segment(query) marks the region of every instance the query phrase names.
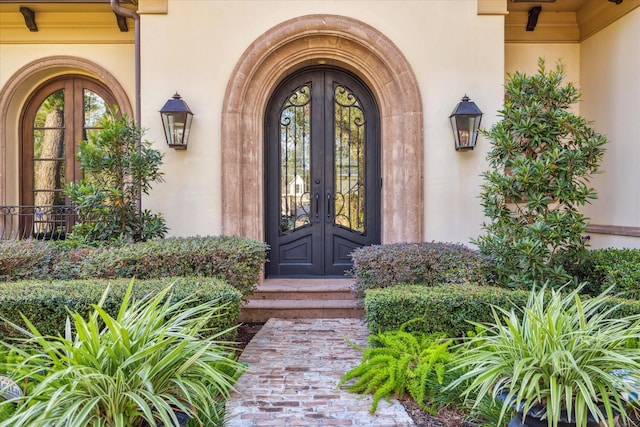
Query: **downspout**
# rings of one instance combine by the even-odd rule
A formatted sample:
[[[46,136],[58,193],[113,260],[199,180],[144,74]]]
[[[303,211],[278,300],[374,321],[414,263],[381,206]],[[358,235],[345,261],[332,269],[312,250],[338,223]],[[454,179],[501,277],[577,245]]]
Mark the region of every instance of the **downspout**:
[[[134,31],[135,81],[135,115],[134,120],[137,126],[141,128],[141,81],[140,28],[140,16],[136,11],[126,8],[120,5],[120,0],[110,0],[111,7],[114,12],[119,15],[134,20]],[[142,208],[142,196],[141,191],[138,191],[136,203],[137,212],[140,212]],[[138,146],[140,149],[140,141],[138,141]]]
[[[113,11],[117,14],[134,20],[135,69],[135,115],[134,119],[137,125],[141,127],[141,89],[140,40],[140,16],[136,11],[126,8],[120,5],[120,0],[109,0]]]

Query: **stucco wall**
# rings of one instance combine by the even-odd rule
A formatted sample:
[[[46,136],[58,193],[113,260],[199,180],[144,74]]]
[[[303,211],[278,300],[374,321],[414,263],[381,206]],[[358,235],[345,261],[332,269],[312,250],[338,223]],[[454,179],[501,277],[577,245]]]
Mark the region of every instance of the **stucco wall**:
[[[594,122],[593,127],[608,138],[603,165],[603,173],[594,178],[593,183],[600,197],[586,208],[585,212],[595,224],[636,227],[640,226],[640,192],[638,188],[640,173],[638,166],[640,157],[640,136],[638,132],[640,89],[640,9],[636,9],[618,21],[584,41],[581,48],[581,83],[583,94],[583,100],[580,111],[584,117]],[[592,234],[591,243],[594,248],[611,245],[631,247],[640,247],[640,238],[615,238]]]
[[[505,43],[505,74],[519,71],[531,75],[536,74],[538,70],[538,59],[544,57],[547,69],[554,69],[556,62],[560,60],[564,63],[566,76],[565,82],[571,82],[577,85],[580,84],[580,43]]]
[[[145,199],[145,207],[163,212],[174,235],[215,234],[221,230],[221,178],[220,174],[221,128],[222,101],[231,73],[242,54],[257,37],[287,19],[310,14],[338,14],[361,20],[387,36],[403,52],[417,77],[424,108],[425,168],[424,172],[425,212],[408,212],[404,214],[424,216],[425,239],[468,242],[469,237],[479,233],[483,215],[477,197],[480,182],[478,176],[484,167],[487,144],[480,140],[475,152],[455,153],[448,116],[465,92],[486,113],[482,124],[488,126],[495,121],[495,112],[501,104],[503,76],[503,16],[477,16],[475,1],[453,2],[447,0],[423,2],[380,1],[369,3],[358,1],[246,1],[239,2],[185,0],[169,2],[168,15],[142,15],[143,71],[143,125],[149,129],[147,137],[158,142],[158,148],[166,153],[165,163],[166,183],[156,186],[151,196]],[[158,110],[175,91],[179,92],[195,114],[188,150],[179,152],[164,147]]]

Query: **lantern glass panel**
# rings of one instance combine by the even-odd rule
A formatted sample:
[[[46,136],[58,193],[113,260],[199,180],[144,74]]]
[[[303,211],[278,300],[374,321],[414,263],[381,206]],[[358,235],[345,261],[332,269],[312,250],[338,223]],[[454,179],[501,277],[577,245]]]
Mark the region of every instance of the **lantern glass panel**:
[[[474,122],[473,117],[466,116],[456,117],[458,132],[459,148],[465,148],[470,147],[472,144],[473,146],[471,138],[473,130],[473,124]]]
[[[183,145],[183,141],[185,125],[185,118],[186,114],[182,112],[169,112],[163,114],[163,119],[166,135],[170,146],[177,145]]]

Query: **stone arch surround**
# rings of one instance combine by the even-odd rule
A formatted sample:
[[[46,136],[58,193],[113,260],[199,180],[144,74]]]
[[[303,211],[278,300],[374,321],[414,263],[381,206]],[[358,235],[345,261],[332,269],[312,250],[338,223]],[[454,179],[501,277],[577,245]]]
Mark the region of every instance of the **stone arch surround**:
[[[0,91],[0,204],[6,205],[6,192],[7,178],[6,155],[9,132],[19,132],[20,117],[24,103],[33,90],[45,81],[56,76],[67,74],[82,74],[97,79],[107,86],[113,95],[121,111],[133,118],[133,110],[125,90],[114,76],[103,67],[91,61],[78,57],[62,55],[57,55],[38,59],[23,66],[12,75]]]
[[[351,71],[365,81],[374,94],[380,111],[381,124],[382,192],[382,243],[423,240],[423,150],[423,109],[418,83],[409,63],[397,46],[376,29],[360,21],[348,17],[332,15],[308,15],[286,21],[272,28],[257,39],[244,53],[235,67],[225,93],[222,116],[222,229],[224,234],[236,234],[264,241],[264,112],[271,93],[282,79],[296,70],[312,65],[325,64],[337,66]]]

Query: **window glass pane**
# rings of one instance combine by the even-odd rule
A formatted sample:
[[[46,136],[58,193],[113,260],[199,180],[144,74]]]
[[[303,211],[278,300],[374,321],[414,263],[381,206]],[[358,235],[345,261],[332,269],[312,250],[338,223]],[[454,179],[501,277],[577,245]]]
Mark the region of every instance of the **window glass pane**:
[[[33,155],[34,159],[60,159],[64,158],[64,129],[46,129],[42,130],[34,130],[34,148]]]
[[[311,88],[309,83],[295,90],[287,99],[280,112],[280,144],[281,168],[280,172],[281,186],[281,201],[280,232],[285,233],[306,225],[310,223],[310,166],[311,106]]]
[[[84,128],[95,128],[100,120],[105,114],[107,110],[107,105],[104,99],[94,92],[84,88]]]
[[[34,128],[60,128],[64,126],[64,90],[60,89],[47,97],[38,108],[34,122]]]
[[[40,105],[37,110],[33,125],[34,132],[33,149],[34,158],[62,158],[64,151],[64,90],[58,90],[47,97]]]
[[[61,197],[55,193],[63,191],[65,184],[65,162],[61,160],[39,160],[34,162],[34,204],[39,206],[55,204]]]
[[[365,193],[364,189],[365,175],[364,167],[365,145],[365,117],[361,104],[352,92],[344,86],[336,85],[334,90],[335,136],[335,187],[334,224],[359,232],[365,232]]]
[[[34,205],[39,207],[46,206],[65,206],[65,196],[63,191],[34,191]]]
[[[39,160],[34,162],[34,190],[60,190],[64,188],[65,182],[65,162],[60,160]]]

